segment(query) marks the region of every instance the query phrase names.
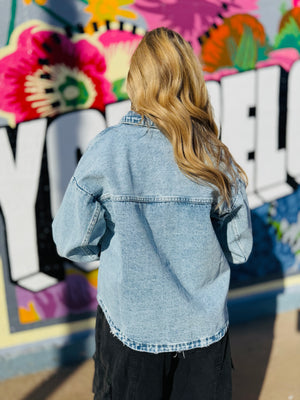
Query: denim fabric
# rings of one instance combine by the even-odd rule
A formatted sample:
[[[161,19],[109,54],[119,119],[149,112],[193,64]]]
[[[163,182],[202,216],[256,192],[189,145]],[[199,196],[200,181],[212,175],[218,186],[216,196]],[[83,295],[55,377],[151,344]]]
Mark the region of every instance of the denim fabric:
[[[218,193],[211,185],[194,183],[182,173],[175,162],[171,143],[150,120],[130,111],[122,120],[120,124],[105,130],[94,139],[81,159],[67,189],[61,206],[53,222],[53,233],[59,255],[80,262],[98,260],[101,253],[98,277],[98,301],[104,311],[112,332],[125,344],[135,350],[157,353],[171,351],[180,351],[207,346],[221,339],[227,331],[228,321],[226,301],[230,276],[229,262],[241,263],[246,261],[252,248],[251,221],[244,184],[239,181],[230,205],[224,205],[217,212]]]

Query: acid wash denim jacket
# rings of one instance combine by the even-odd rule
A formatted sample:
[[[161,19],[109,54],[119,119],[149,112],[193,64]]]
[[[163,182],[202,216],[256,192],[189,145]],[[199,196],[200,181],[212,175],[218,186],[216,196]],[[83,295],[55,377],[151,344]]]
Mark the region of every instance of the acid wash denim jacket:
[[[131,111],[122,119],[120,124],[106,129],[95,137],[82,157],[66,191],[63,201],[53,223],[53,235],[59,255],[75,261],[86,262],[100,259],[97,298],[110,326],[111,332],[126,345],[135,350],[153,353],[180,351],[207,346],[221,339],[227,331],[228,319],[226,300],[228,292],[230,273],[229,261],[233,263],[242,263],[246,261],[252,248],[252,235],[249,209],[244,184],[238,180],[238,189],[233,196],[231,204],[216,210],[218,200],[215,189],[208,185],[193,182],[180,171],[174,159],[172,145],[151,120]]]

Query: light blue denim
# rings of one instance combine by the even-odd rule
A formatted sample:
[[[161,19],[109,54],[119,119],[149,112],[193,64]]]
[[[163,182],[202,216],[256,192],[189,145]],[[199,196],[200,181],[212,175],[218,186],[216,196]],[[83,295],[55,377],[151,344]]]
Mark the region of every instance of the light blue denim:
[[[105,130],[96,136],[81,159],[67,189],[62,203],[53,223],[53,235],[60,255],[71,260],[83,262],[98,260],[101,251],[98,279],[98,290],[97,299],[105,314],[113,334],[132,349],[154,353],[185,350],[207,346],[223,338],[228,328],[227,298],[230,275],[229,261],[233,263],[244,263],[251,252],[252,244],[251,220],[244,185],[240,180],[230,206],[224,206],[217,212],[215,207],[218,200],[216,190],[206,184],[198,184],[186,177],[179,169],[174,159],[172,145],[150,119],[143,119],[131,110],[122,120],[120,124]]]

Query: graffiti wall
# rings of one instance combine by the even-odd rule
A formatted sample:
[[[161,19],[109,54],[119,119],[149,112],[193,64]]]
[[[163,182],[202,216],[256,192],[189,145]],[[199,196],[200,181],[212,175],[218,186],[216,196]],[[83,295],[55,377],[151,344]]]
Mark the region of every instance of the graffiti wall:
[[[252,212],[254,236],[254,249],[249,261],[232,272],[232,291],[286,279],[292,285],[299,284],[300,268],[300,137],[299,133],[300,119],[300,1],[263,0],[65,0],[60,2],[52,0],[1,0],[0,51],[0,281],[1,349],[82,330],[91,327],[96,304],[97,265],[72,263],[58,256],[51,235],[51,223],[76,164],[92,138],[103,129],[118,122],[131,107],[124,86],[131,55],[146,31],[162,25],[174,29],[189,41],[203,65],[205,77],[223,140],[246,171],[249,179],[248,193]]]

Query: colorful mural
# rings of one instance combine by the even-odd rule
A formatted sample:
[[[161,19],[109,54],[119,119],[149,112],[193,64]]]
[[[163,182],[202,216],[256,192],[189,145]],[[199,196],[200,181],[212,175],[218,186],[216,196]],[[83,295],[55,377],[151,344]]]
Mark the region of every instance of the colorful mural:
[[[2,0],[0,67],[0,285],[3,289],[1,308],[5,308],[7,336],[1,347],[6,347],[23,342],[13,338],[13,334],[74,321],[83,321],[94,315],[96,300],[97,265],[72,263],[57,256],[51,233],[51,222],[60,203],[67,184],[81,155],[92,138],[105,127],[117,123],[130,106],[124,85],[131,56],[146,31],[159,26],[166,26],[180,32],[190,43],[202,63],[208,87],[223,140],[247,172],[249,179],[248,193],[251,206],[255,243],[250,261],[232,271],[232,288],[247,287],[279,278],[300,276],[300,171],[299,154],[300,148],[298,98],[300,91],[300,2],[291,0],[270,2],[262,0],[67,0],[60,2],[49,0]],[[83,325],[77,325],[77,330],[83,329]],[[44,339],[52,334],[45,333]]]

